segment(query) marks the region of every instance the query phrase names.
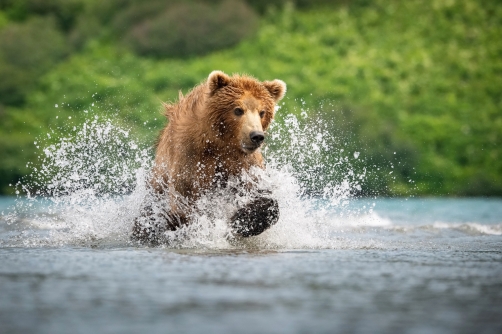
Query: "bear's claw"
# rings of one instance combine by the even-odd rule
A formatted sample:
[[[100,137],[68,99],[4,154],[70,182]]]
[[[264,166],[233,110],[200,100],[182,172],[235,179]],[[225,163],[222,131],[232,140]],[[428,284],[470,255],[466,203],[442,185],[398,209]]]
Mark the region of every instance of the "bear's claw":
[[[262,197],[254,200],[246,205],[246,206],[240,209],[232,216],[230,225],[236,235],[244,237],[256,236],[260,234],[277,222],[279,218],[279,209],[277,201],[275,199]]]

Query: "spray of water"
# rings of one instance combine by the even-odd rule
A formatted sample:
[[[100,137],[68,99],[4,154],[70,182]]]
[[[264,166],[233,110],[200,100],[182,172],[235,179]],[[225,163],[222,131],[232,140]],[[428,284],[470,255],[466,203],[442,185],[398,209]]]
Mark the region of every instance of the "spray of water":
[[[273,227],[256,237],[236,239],[229,232],[228,221],[237,208],[253,197],[248,192],[238,196],[228,190],[238,186],[238,180],[229,180],[228,188],[215,190],[203,196],[197,201],[192,224],[176,231],[165,231],[163,247],[218,249],[247,248],[273,249],[296,248],[338,248],[343,240],[340,231],[350,220],[351,213],[347,206],[365,180],[366,171],[356,172],[352,165],[358,161],[359,152],[345,152],[337,146],[338,141],[331,126],[303,115],[299,117],[289,115],[272,126],[264,153],[267,163],[267,170],[253,169],[245,176],[259,188],[272,189],[272,195],[279,202],[280,220]],[[57,143],[44,145],[39,140],[41,168],[32,167],[32,176],[17,185],[19,192],[24,193],[27,199],[18,202],[16,211],[6,220],[23,232],[12,237],[9,243],[26,246],[97,245],[131,245],[130,236],[134,219],[140,215],[141,206],[153,196],[147,185],[152,163],[153,149],[140,143],[133,138],[130,131],[114,124],[110,120],[94,117],[61,138]],[[372,207],[367,207],[366,212],[371,215]]]

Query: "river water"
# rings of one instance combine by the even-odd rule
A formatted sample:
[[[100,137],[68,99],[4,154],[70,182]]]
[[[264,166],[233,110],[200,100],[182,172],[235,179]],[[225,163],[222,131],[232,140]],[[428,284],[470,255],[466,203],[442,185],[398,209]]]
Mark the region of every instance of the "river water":
[[[330,226],[320,234],[306,234],[303,244],[298,235],[293,235],[294,243],[279,240],[272,229],[264,233],[260,242],[198,244],[192,247],[148,247],[135,245],[113,231],[106,237],[76,238],[74,233],[57,231],[62,227],[48,225],[42,217],[58,215],[48,212],[44,203],[29,208],[34,215],[19,212],[20,202],[25,205],[29,200],[0,198],[0,245],[0,332],[5,333],[333,333],[340,332],[371,333],[500,333],[502,329],[502,199],[352,199],[342,210],[336,209],[324,214],[324,223]],[[263,243],[267,238],[271,240],[266,248]]]

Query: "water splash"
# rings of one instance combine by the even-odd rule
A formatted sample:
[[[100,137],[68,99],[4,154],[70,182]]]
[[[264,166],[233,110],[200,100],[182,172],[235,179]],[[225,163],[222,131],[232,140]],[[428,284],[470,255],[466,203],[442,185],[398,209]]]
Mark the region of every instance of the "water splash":
[[[7,217],[8,222],[22,232],[4,243],[23,246],[100,245],[131,245],[129,237],[134,218],[138,217],[142,204],[150,193],[147,185],[154,151],[134,139],[129,130],[116,125],[109,120],[95,117],[61,138],[56,144],[36,142],[41,148],[41,168],[33,166],[30,178],[19,184],[18,188],[26,194],[27,200],[18,201],[15,212]],[[346,208],[351,199],[360,191],[367,171],[356,173],[353,164],[359,159],[359,153],[345,151],[337,146],[338,140],[331,132],[332,127],[318,120],[288,115],[283,121],[272,126],[264,153],[267,163],[266,171],[256,169],[249,172],[260,182],[256,186],[271,189],[280,206],[280,219],[276,225],[259,236],[245,239],[236,239],[230,236],[227,222],[235,210],[250,197],[229,194],[228,188],[209,193],[198,200],[193,223],[185,228],[165,234],[167,247],[224,249],[229,248],[335,248],[340,246],[340,228],[350,215],[361,213]],[[235,186],[230,179],[229,187]]]
[[[24,232],[32,230],[44,230],[49,232],[39,238],[20,238],[24,246],[76,244],[87,245],[100,240],[108,240],[114,242],[124,242],[127,238],[129,227],[126,223],[139,209],[135,197],[140,195],[143,181],[151,159],[151,151],[130,137],[130,131],[115,125],[109,120],[103,120],[96,117],[83,123],[81,127],[60,138],[56,144],[47,143],[45,148],[42,143],[37,142],[42,148],[39,157],[41,161],[39,169],[33,165],[31,175],[17,185],[21,192],[26,194],[26,200],[18,201],[15,214],[10,215],[7,222],[21,224]]]

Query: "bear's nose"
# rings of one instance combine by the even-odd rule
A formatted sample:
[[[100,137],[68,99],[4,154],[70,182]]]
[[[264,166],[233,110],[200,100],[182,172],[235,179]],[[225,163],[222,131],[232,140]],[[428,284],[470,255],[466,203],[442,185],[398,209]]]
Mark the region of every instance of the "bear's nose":
[[[251,141],[257,145],[259,145],[263,142],[265,137],[263,132],[261,131],[254,131],[250,133],[250,137]]]

